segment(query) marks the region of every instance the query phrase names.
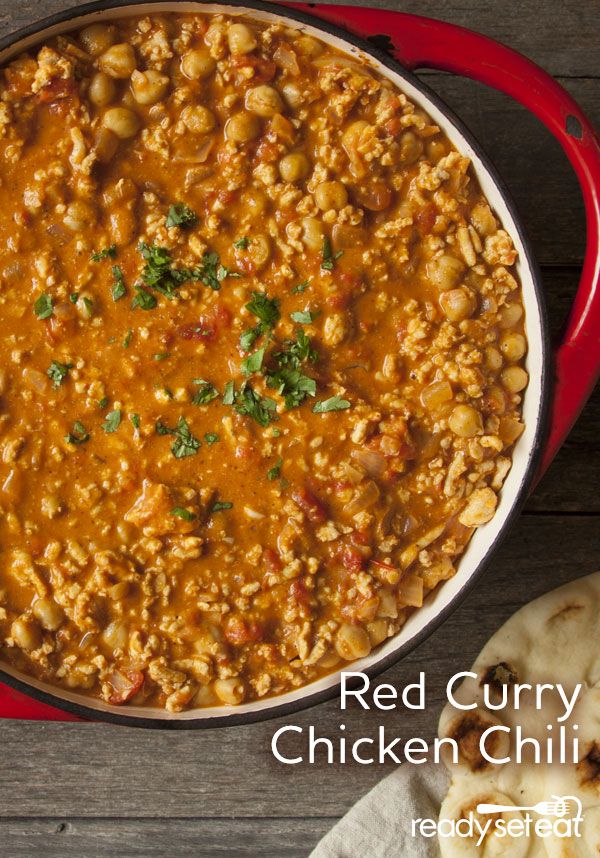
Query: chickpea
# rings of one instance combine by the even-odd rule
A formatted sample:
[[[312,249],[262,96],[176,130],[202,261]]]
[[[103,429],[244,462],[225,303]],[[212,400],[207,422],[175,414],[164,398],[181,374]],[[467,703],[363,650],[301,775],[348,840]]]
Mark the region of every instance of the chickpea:
[[[335,642],[336,649],[341,658],[347,661],[350,661],[367,656],[371,650],[371,644],[369,636],[363,627],[358,625],[343,624],[339,629],[336,635]]]
[[[492,371],[497,372],[501,368],[503,361],[500,351],[492,346],[488,346],[485,351],[485,356],[486,366]]]
[[[114,107],[106,111],[102,119],[103,126],[111,131],[120,139],[126,139],[134,137],[138,131],[140,126],[140,121],[136,113],[125,107]]]
[[[347,204],[348,196],[345,186],[340,182],[335,180],[323,182],[317,186],[314,196],[317,207],[323,211],[328,211],[331,209],[340,210]]]
[[[60,627],[64,620],[65,616],[63,608],[50,598],[41,598],[34,603],[32,609],[33,614],[39,621],[42,627],[49,631],[55,631]]]
[[[448,419],[448,425],[453,432],[460,437],[465,438],[471,438],[478,434],[482,431],[483,427],[481,415],[476,409],[471,406],[462,404],[456,406],[453,410]]]
[[[278,91],[272,87],[267,85],[261,85],[247,90],[245,98],[245,106],[248,111],[263,118],[271,118],[276,114],[281,112],[283,108],[283,103],[280,95]]]
[[[213,685],[214,691],[219,699],[224,703],[231,705],[237,705],[243,701],[245,694],[245,690],[243,682],[237,678],[229,678],[227,679],[216,679]]]
[[[289,107],[296,109],[300,107],[303,101],[303,95],[301,90],[297,83],[291,81],[284,84],[281,89],[285,100]]]
[[[169,77],[153,69],[142,72],[135,70],[131,76],[131,84],[132,92],[136,102],[143,105],[152,105],[162,100],[166,94],[169,86]]]
[[[243,202],[244,208],[248,210],[249,213],[255,216],[259,216],[263,214],[267,208],[268,200],[264,192],[258,188],[249,187],[243,195]]]
[[[513,304],[511,305],[507,305],[502,308],[500,312],[500,327],[503,329],[513,328],[520,320],[523,314],[523,307],[519,304]]]
[[[189,105],[182,110],[181,118],[188,130],[195,134],[205,134],[211,132],[216,127],[216,118],[212,111],[201,105]]]
[[[130,77],[136,68],[136,59],[133,47],[127,43],[119,43],[109,48],[100,56],[99,61],[100,69],[113,78],[120,79],[126,79]]]
[[[367,629],[370,641],[372,647],[378,646],[381,643],[388,637],[388,624],[386,620],[382,619],[376,619],[371,622],[367,623]]]
[[[323,53],[323,46],[319,41],[308,35],[302,35],[294,40],[294,47],[304,56],[311,58],[315,58]]]
[[[464,265],[461,260],[448,254],[444,254],[430,261],[427,266],[427,276],[432,285],[443,291],[451,289],[456,285],[464,270]]]
[[[41,631],[37,623],[29,618],[22,616],[13,621],[11,628],[11,635],[14,639],[17,645],[22,649],[29,652],[38,648],[42,642],[42,636]]]
[[[475,308],[475,300],[474,296],[469,290],[464,287],[460,287],[455,289],[451,289],[441,294],[439,301],[442,310],[449,321],[458,322],[470,317],[473,313]]]
[[[342,136],[342,145],[346,151],[354,153],[363,134],[369,127],[369,123],[365,120],[357,120],[347,127]]]
[[[229,118],[225,126],[225,135],[227,139],[236,142],[243,143],[248,142],[258,137],[260,130],[260,122],[256,116],[245,111],[240,111]]]
[[[242,55],[252,52],[257,46],[257,42],[254,34],[248,26],[242,23],[234,23],[229,28],[227,34],[228,45],[231,53],[235,55]]]
[[[97,107],[105,107],[114,100],[116,93],[116,87],[113,79],[103,72],[97,72],[91,79],[88,91],[88,96],[92,104]]]
[[[414,163],[421,155],[423,151],[423,144],[419,137],[412,131],[406,131],[401,137],[399,143],[399,153],[402,163],[406,165]]]
[[[270,241],[267,235],[259,234],[252,237],[248,250],[249,255],[255,269],[260,271],[267,263],[271,254]]]
[[[307,177],[310,171],[310,163],[306,155],[301,152],[295,152],[287,155],[282,158],[279,163],[279,171],[282,179],[286,182],[293,183],[301,180]]]
[[[216,66],[216,62],[207,49],[197,49],[186,52],[183,56],[181,62],[181,70],[186,77],[193,80],[197,80],[205,78],[214,72]]]
[[[114,133],[107,128],[101,127],[96,132],[94,144],[94,150],[99,162],[105,164],[109,163],[115,155],[119,145],[119,140]]]
[[[107,51],[114,43],[116,38],[116,32],[115,27],[99,23],[90,25],[81,31],[80,35],[80,39],[87,53],[95,57],[100,55]]]
[[[68,205],[63,221],[66,226],[74,232],[82,232],[87,228],[95,224],[96,220],[96,211],[92,205],[82,200],[77,200]]]
[[[511,393],[518,393],[524,389],[528,383],[528,373],[522,368],[518,366],[512,366],[505,368],[501,375],[501,380],[506,389]]]
[[[513,332],[506,332],[500,337],[499,346],[501,352],[506,359],[511,363],[519,361],[524,355],[526,351],[526,342],[525,338],[522,334]]]
[[[310,217],[302,219],[302,242],[311,250],[317,251],[321,249],[323,245],[323,225],[318,219]]]

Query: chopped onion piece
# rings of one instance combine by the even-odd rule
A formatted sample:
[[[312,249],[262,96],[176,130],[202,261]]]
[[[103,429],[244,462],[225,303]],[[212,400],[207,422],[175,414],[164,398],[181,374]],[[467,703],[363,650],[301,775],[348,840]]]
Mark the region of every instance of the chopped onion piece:
[[[423,580],[416,575],[409,575],[401,581],[398,587],[398,595],[399,601],[402,606],[417,607],[421,607],[423,603]]]
[[[358,489],[358,493],[344,508],[344,512],[349,515],[355,515],[372,506],[376,503],[380,496],[380,491],[377,485],[374,481],[370,480]]]
[[[351,455],[367,472],[371,476],[381,478],[385,473],[387,466],[386,460],[382,453],[362,448],[357,450],[353,450]]]

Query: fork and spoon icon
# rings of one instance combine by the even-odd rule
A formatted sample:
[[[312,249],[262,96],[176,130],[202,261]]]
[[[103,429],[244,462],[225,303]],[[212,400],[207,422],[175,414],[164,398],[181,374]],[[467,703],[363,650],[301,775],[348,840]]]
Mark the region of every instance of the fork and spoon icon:
[[[549,817],[564,818],[571,811],[576,811],[575,816],[580,818],[582,810],[582,803],[576,796],[559,796],[553,795],[551,800],[541,801],[531,806],[504,805],[488,803],[482,803],[477,805],[476,811],[483,815],[503,812],[518,811],[533,811],[539,815]]]

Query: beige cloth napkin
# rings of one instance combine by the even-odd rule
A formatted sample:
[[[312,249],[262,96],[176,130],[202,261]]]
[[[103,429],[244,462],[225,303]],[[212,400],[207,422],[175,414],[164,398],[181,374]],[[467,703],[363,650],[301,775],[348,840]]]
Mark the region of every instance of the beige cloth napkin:
[[[437,820],[442,800],[448,789],[450,778],[443,764],[417,766],[405,763],[378,784],[353,807],[316,846],[309,858],[439,858],[440,854],[437,838],[412,837],[412,819],[427,818]]]

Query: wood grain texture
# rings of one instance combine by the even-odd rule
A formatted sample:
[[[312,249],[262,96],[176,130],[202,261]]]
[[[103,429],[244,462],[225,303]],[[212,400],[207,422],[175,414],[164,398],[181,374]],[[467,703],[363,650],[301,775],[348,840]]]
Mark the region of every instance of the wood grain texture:
[[[105,858],[193,856],[197,858],[303,858],[330,825],[391,768],[326,765],[287,767],[276,762],[270,754],[270,738],[281,720],[244,728],[170,734],[104,726],[0,722],[0,855],[4,858]],[[493,563],[456,613],[411,656],[381,677],[399,687],[426,670],[428,679],[428,710],[423,713],[388,712],[384,717],[354,709],[342,717],[336,700],[289,719],[305,727],[314,723],[322,735],[334,737],[343,722],[349,735],[372,735],[381,722],[393,735],[433,737],[448,678],[459,669],[466,669],[494,630],[525,602],[564,582],[600,568],[600,501],[597,486],[600,476],[600,395],[598,391]],[[423,77],[460,115],[490,155],[513,194],[543,270],[552,328],[558,334],[574,293],[585,245],[583,212],[577,184],[559,148],[541,126],[507,98],[472,82],[427,72]],[[370,0],[371,4],[440,18],[481,31],[522,51],[555,74],[600,126],[600,47],[597,0],[589,3],[525,0],[499,5],[473,0]],[[72,4],[64,0],[0,0],[0,25],[5,33]]]

